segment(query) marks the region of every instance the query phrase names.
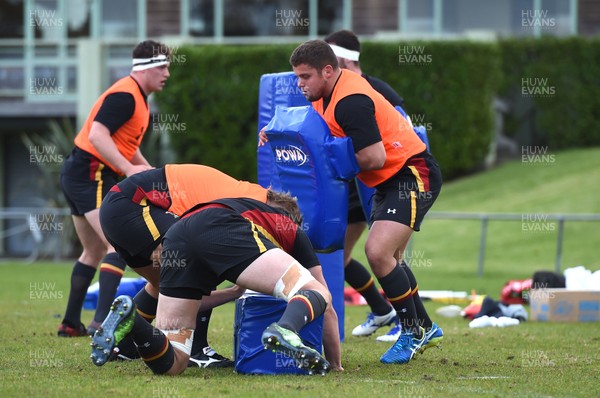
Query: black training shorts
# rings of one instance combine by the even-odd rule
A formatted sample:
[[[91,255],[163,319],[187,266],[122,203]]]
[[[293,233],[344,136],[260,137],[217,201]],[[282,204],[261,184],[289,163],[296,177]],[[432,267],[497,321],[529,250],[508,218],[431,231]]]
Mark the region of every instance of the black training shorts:
[[[419,231],[422,220],[435,201],[440,192],[442,184],[441,172],[436,160],[427,150],[410,158],[398,173],[383,183],[377,186],[374,198],[373,208],[370,222],[381,220],[395,221],[408,226],[415,231]]]
[[[150,204],[143,205],[135,203],[121,192],[110,191],[106,196],[100,208],[100,222],[104,233],[108,241],[123,258],[132,269],[150,265],[152,252],[160,243],[162,238],[170,227],[179,219],[174,215],[167,212],[163,209]]]
[[[117,183],[118,175],[111,169],[92,155],[87,152],[75,147],[72,152],[65,160],[62,166],[60,177],[60,185],[71,210],[71,214],[77,216],[82,216],[87,213],[100,207],[102,200],[113,186]]]
[[[182,219],[169,229],[163,240],[163,249],[161,255],[160,293],[170,297],[190,299],[199,299],[210,294],[222,281],[227,280],[236,283],[238,276],[265,251],[278,247],[261,233],[257,226],[232,209],[218,205],[209,205],[198,212]]]

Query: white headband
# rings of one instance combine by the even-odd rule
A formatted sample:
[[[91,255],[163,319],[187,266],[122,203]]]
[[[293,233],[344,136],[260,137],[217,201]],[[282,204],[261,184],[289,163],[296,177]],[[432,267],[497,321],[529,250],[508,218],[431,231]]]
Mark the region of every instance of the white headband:
[[[351,60],[352,61],[358,61],[360,53],[357,51],[347,49],[333,44],[329,44],[333,51],[336,56],[339,57]]]
[[[132,61],[133,66],[131,71],[140,71],[160,66],[165,65],[169,63],[167,56],[163,54],[160,54],[156,56],[151,58],[134,58]]]

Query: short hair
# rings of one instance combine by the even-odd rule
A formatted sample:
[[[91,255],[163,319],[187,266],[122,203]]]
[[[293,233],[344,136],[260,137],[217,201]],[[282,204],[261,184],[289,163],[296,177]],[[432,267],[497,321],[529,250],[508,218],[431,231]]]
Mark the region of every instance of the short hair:
[[[292,196],[289,192],[283,192],[275,191],[269,188],[267,191],[267,204],[273,207],[278,208],[286,212],[292,220],[298,225],[302,225],[303,217],[301,212],[298,206],[297,198]]]
[[[352,32],[348,30],[339,30],[328,35],[324,40],[325,42],[330,43],[349,50],[356,51],[360,53],[360,42],[357,36]]]
[[[316,69],[320,72],[326,65],[330,65],[337,69],[338,67],[337,57],[329,45],[324,40],[309,40],[300,45],[295,49],[290,57],[290,64],[294,67],[304,64]]]
[[[163,54],[169,58],[171,54],[170,49],[165,44],[151,40],[147,40],[138,44],[134,49],[132,55],[133,58],[151,58]]]

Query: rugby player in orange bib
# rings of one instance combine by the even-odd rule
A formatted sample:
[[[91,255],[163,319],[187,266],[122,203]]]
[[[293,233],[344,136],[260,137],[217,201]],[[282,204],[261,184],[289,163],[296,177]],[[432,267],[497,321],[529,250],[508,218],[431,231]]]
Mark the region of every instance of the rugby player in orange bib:
[[[429,317],[418,294],[418,285],[413,273],[401,258],[412,233],[420,229],[421,222],[440,192],[442,183],[441,173],[436,161],[402,115],[359,74],[339,68],[336,56],[329,44],[321,40],[311,40],[300,45],[291,54],[290,63],[298,80],[298,86],[313,106],[323,117],[334,137],[351,137],[360,170],[358,178],[368,186],[376,188],[370,221],[370,228],[365,246],[365,250],[369,265],[398,315],[402,330],[400,337],[380,358],[381,363],[408,363],[416,353],[441,343],[443,332]],[[259,143],[267,138],[262,133]]]
[[[110,188],[116,183],[119,176],[132,174],[152,168],[139,149],[149,123],[149,112],[147,98],[151,93],[162,90],[169,75],[169,49],[162,44],[152,41],[144,41],[136,46],[133,52],[132,69],[130,75],[119,80],[106,90],[96,101],[75,140],[75,147],[63,164],[60,177],[61,187],[70,206],[75,229],[84,250],[73,267],[68,302],[64,317],[58,331],[58,335],[64,337],[84,336],[93,333],[107,314],[126,265],[125,261],[118,255],[104,237],[99,220],[99,208],[102,200]],[[96,313],[87,330],[81,322],[81,311],[87,290],[95,274],[100,262],[100,289]]]

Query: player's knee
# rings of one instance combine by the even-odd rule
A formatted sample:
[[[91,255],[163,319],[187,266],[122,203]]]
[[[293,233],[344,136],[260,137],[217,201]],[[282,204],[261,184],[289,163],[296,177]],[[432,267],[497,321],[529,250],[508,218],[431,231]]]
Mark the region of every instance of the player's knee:
[[[384,253],[381,249],[376,247],[373,245],[366,245],[365,248],[365,253],[369,264],[375,273],[377,269],[388,261],[390,257],[389,253]]]
[[[292,262],[276,283],[273,292],[273,297],[281,298],[287,301],[301,289],[305,287],[310,288],[312,283],[318,283],[316,280],[308,270],[300,265],[295,259]]]

